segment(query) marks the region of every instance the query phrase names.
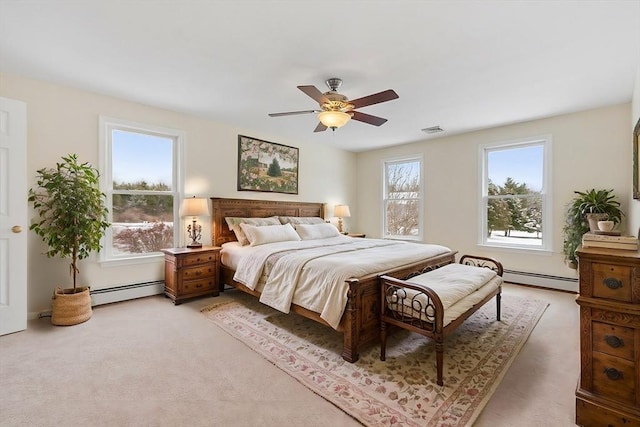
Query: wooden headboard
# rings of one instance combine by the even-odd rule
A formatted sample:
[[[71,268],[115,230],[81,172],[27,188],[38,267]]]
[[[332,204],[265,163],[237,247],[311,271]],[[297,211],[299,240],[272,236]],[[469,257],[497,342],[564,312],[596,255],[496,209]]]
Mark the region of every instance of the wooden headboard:
[[[324,218],[325,204],[321,203],[286,201],[260,200],[217,198],[211,198],[212,202],[212,224],[211,228],[212,236],[212,245],[219,246],[227,242],[236,241],[235,234],[229,228],[225,220],[226,216],[235,217],[258,217],[281,216],[314,217],[319,217]]]

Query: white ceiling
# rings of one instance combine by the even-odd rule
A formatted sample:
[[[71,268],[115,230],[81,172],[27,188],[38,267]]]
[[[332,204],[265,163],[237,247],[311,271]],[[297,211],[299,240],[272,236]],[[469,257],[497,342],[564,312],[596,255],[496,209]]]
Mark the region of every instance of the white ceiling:
[[[0,0],[0,70],[204,117],[237,126],[257,137],[328,144],[348,150],[357,151],[448,135],[630,101],[640,60],[640,0],[606,1],[432,1],[405,0],[371,1],[340,0],[254,1],[175,0]],[[315,102],[295,87],[310,84],[325,92],[324,80],[340,76],[344,82],[339,92],[352,99],[393,88],[399,95],[399,99],[358,110],[389,119],[381,128],[354,121],[334,132],[312,133],[317,123],[315,114],[270,118],[267,113],[318,108]],[[420,129],[440,125],[446,132],[430,136]]]

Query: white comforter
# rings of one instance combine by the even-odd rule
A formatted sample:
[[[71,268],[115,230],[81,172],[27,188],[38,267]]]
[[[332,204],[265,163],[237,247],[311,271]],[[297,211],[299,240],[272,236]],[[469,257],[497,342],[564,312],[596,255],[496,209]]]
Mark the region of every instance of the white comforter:
[[[295,242],[285,242],[249,247],[239,262],[233,279],[252,289],[256,289],[269,255],[284,252],[274,265],[262,290],[260,301],[288,314],[292,302],[317,313],[330,325],[337,329],[346,305],[348,288],[347,279],[385,271],[400,266],[429,258],[450,251],[447,247],[442,246],[373,239],[357,239],[342,236],[328,239]],[[301,249],[290,253],[286,252],[297,248]]]

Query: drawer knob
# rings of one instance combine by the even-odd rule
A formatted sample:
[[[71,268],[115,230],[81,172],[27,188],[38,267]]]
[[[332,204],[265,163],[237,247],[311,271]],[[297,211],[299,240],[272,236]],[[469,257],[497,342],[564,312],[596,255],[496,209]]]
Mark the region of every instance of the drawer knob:
[[[611,278],[606,278],[602,281],[608,288],[613,290],[621,288],[623,287],[622,281],[615,278],[609,277]]]
[[[197,276],[199,276],[203,273],[199,270],[195,272],[196,277]]]
[[[623,378],[623,373],[620,371],[614,368],[606,368],[605,367],[604,372],[609,379],[612,380],[619,380]]]
[[[615,348],[619,348],[624,346],[624,341],[620,338],[614,335],[605,335],[604,340],[610,347]]]

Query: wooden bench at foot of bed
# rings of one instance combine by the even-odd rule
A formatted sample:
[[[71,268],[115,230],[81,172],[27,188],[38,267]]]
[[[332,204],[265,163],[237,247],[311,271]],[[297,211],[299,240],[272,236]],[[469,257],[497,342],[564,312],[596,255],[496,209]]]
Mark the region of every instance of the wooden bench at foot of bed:
[[[476,311],[495,296],[497,307],[497,320],[500,321],[500,303],[503,268],[500,262],[487,257],[465,255],[460,258],[459,264],[480,268],[487,268],[495,272],[495,275],[479,270],[469,270],[472,274],[484,277],[477,290],[472,291],[457,302],[445,309],[438,293],[426,285],[413,283],[418,282],[428,283],[435,273],[440,285],[456,287],[456,278],[465,272],[438,269],[420,274],[410,275],[408,279],[402,280],[385,275],[380,276],[381,290],[381,320],[380,327],[381,353],[380,360],[385,361],[387,330],[387,325],[393,325],[428,337],[435,340],[437,372],[437,385],[443,385],[443,367],[444,339]],[[473,284],[467,283],[465,287],[473,287]],[[458,290],[464,286],[459,282]]]

